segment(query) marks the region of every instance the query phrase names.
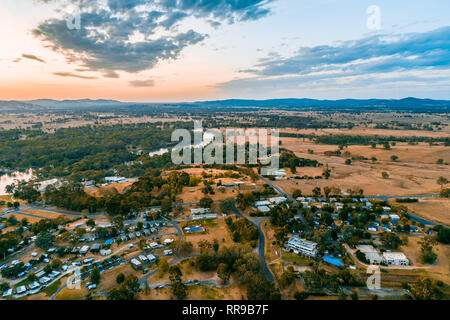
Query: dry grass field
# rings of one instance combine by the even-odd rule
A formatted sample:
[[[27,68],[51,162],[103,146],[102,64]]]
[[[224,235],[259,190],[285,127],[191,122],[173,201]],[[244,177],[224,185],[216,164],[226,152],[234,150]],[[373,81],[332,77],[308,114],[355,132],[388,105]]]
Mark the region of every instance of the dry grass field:
[[[442,199],[419,199],[419,202],[415,203],[401,203],[404,205],[413,213],[424,218],[444,224],[448,226],[450,225],[450,200]]]
[[[180,227],[183,229],[185,242],[186,241],[192,242],[194,247],[194,253],[199,253],[198,243],[203,240],[208,241],[212,243],[214,239],[218,240],[220,246],[230,246],[234,245],[229,232],[227,228],[223,217],[211,220],[202,220],[192,221],[185,223],[180,224]],[[190,226],[192,225],[194,226],[199,225],[203,226],[207,230],[204,232],[195,232],[189,233],[185,232],[184,227],[188,225]]]
[[[163,115],[159,117],[142,116],[138,117],[118,115],[111,113],[90,113],[90,118],[83,117],[82,115],[64,115],[46,114],[38,115],[30,113],[23,114],[2,114],[0,120],[0,128],[6,130],[18,128],[30,128],[35,124],[42,123],[42,130],[50,131],[61,128],[78,127],[97,124],[107,125],[141,123],[169,122],[182,121],[188,121],[190,118],[179,118],[175,116]]]
[[[16,214],[10,214],[6,216],[4,216],[4,218],[8,218],[12,216],[13,216],[19,221],[23,221],[21,220],[25,219],[30,223],[34,223],[38,222],[43,219],[42,218],[34,217],[26,215],[19,214],[15,213]],[[4,230],[6,230],[5,228]]]
[[[410,137],[414,136],[433,137],[443,137],[450,136],[450,128],[448,127],[441,131],[408,130],[402,130],[380,129],[360,127],[355,127],[351,129],[339,128],[311,129],[280,129],[280,132],[305,134],[324,135],[334,134],[349,135],[372,135],[387,136]]]
[[[403,195],[418,195],[439,192],[439,186],[436,182],[437,178],[447,172],[448,166],[435,164],[440,157],[446,162],[450,162],[450,156],[449,147],[441,146],[431,146],[427,144],[411,145],[404,143],[398,143],[390,150],[385,150],[378,147],[374,149],[369,146],[349,146],[340,152],[350,152],[350,157],[362,156],[369,159],[376,157],[377,161],[365,160],[353,160],[351,165],[345,165],[346,156],[326,156],[324,152],[337,150],[338,146],[317,144],[300,138],[281,138],[282,147],[292,151],[299,157],[314,159],[328,166],[331,170],[331,179],[309,180],[303,180],[291,179],[274,182],[288,193],[299,187],[304,193],[311,193],[313,187],[336,186],[343,190],[350,188],[362,188],[366,195],[388,195],[392,196]],[[321,175],[322,168],[297,168],[297,176],[308,175],[312,176]],[[382,178],[382,172],[387,172],[389,176],[388,180]],[[390,160],[392,155],[396,155],[399,159],[395,161]],[[313,154],[308,154],[308,149],[313,150]]]
[[[135,181],[127,181],[125,182],[113,183],[109,184],[106,186],[102,186],[94,188],[95,189],[84,188],[84,190],[88,195],[96,197],[102,197],[115,194],[118,193],[122,193],[126,191],[126,189],[130,187]]]

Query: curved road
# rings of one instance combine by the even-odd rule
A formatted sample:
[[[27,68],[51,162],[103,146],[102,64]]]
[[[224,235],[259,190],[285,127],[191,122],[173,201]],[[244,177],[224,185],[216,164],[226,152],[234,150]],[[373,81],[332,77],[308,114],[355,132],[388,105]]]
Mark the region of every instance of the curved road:
[[[274,278],[272,274],[267,266],[265,259],[265,239],[264,234],[260,226],[261,222],[265,221],[267,219],[261,220],[259,222],[254,219],[249,219],[244,216],[236,207],[233,203],[233,210],[235,214],[241,217],[246,219],[256,226],[259,232],[259,237],[258,252],[263,268],[263,270],[269,280],[269,281],[274,282]]]

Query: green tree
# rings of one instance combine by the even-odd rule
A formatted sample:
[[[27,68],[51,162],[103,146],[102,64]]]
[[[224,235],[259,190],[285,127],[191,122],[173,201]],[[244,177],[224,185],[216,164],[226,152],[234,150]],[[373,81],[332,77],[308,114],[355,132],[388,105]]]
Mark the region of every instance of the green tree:
[[[204,198],[201,198],[199,202],[201,207],[206,208],[211,208],[212,204],[213,204],[213,200],[211,198],[207,197],[202,197]]]
[[[96,224],[95,221],[96,220],[90,219],[86,221],[86,225],[91,228],[95,227]]]
[[[100,283],[100,279],[101,277],[100,272],[98,268],[93,268],[90,274],[90,283],[98,285]]]
[[[441,176],[437,179],[437,184],[441,186],[441,190],[444,188],[442,187],[448,183],[448,181],[445,177]]]
[[[217,270],[217,274],[220,279],[221,279],[223,284],[227,284],[230,278],[230,271],[227,264],[224,263],[220,263],[218,266]]]
[[[299,189],[295,189],[292,194],[292,197],[295,199],[302,196],[302,191]]]
[[[54,239],[55,237],[51,234],[47,232],[42,232],[37,235],[37,237],[35,243],[36,246],[45,250],[46,250],[53,246]]]
[[[123,273],[119,273],[121,274],[118,274],[116,278],[116,282],[119,284],[122,284],[123,283],[125,279],[125,275]]]

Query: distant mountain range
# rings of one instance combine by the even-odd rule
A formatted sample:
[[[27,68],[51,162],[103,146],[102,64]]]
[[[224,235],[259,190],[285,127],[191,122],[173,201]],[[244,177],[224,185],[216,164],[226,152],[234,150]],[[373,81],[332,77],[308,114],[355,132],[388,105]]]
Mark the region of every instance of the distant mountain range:
[[[123,102],[115,100],[106,100],[102,99],[96,100],[87,99],[77,100],[65,100],[61,101],[48,99],[44,99],[24,101],[0,101],[0,111],[27,111],[60,110],[80,110],[84,109],[88,110],[92,108],[104,110],[110,108],[117,109],[155,107],[200,108],[206,108],[210,109],[227,107],[231,108],[242,107],[295,109],[306,110],[355,110],[359,109],[364,110],[388,110],[415,111],[448,112],[450,109],[450,100],[421,99],[409,97],[402,99],[351,99],[331,100],[301,99],[280,99],[258,100],[235,99],[211,101],[201,101],[186,103],[161,103]]]

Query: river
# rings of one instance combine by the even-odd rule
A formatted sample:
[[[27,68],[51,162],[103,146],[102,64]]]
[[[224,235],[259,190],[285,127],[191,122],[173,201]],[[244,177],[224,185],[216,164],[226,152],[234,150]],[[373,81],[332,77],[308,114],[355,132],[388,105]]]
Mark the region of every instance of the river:
[[[17,171],[12,173],[6,174],[0,176],[0,195],[6,195],[6,186],[7,186],[15,182],[22,180],[28,181],[34,177],[32,169],[29,169],[29,170],[25,172],[21,172]]]
[[[204,132],[203,138],[203,142],[199,144],[195,145],[191,145],[191,147],[193,146],[194,148],[199,147],[203,147],[207,145],[214,140],[214,136],[213,134],[208,132]],[[160,148],[159,150],[153,151],[149,153],[149,156],[152,157],[156,155],[162,155],[169,152],[169,149],[167,148]]]

